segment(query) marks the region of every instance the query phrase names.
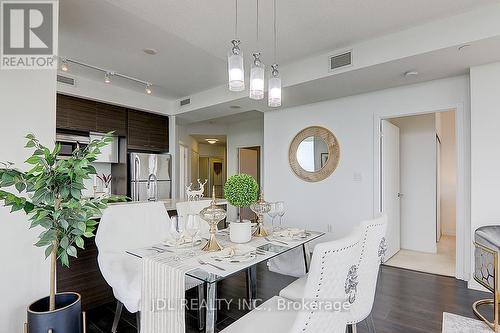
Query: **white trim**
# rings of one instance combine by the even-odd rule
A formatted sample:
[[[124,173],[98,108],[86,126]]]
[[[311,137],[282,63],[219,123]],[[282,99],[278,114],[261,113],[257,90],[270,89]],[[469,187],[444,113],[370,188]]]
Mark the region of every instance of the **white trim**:
[[[373,212],[374,218],[380,214],[380,202],[381,198],[380,193],[380,171],[380,122],[384,119],[402,116],[407,116],[440,112],[451,110],[455,110],[456,116],[456,128],[457,170],[456,211],[456,262],[455,277],[462,280],[469,281],[470,277],[470,255],[471,251],[470,234],[471,227],[470,220],[470,162],[467,158],[470,154],[469,140],[470,136],[470,120],[463,103],[457,103],[459,104],[438,106],[428,110],[424,110],[412,113],[382,114],[374,114],[373,128],[374,146],[374,178],[373,191],[374,195]]]

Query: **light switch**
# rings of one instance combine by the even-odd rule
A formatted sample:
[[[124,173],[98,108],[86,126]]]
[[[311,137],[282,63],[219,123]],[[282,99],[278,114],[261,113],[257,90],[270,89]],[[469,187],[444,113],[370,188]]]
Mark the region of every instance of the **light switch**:
[[[353,181],[360,182],[362,181],[362,173],[358,172],[354,172],[353,175]]]

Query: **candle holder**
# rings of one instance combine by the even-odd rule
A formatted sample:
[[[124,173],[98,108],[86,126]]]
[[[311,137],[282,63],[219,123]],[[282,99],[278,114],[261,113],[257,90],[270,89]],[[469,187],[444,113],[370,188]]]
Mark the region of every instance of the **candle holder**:
[[[216,238],[217,227],[218,223],[226,217],[226,211],[222,208],[216,204],[215,187],[213,187],[213,192],[211,204],[200,212],[200,217],[208,223],[210,227],[210,236],[208,241],[206,245],[201,249],[204,251],[213,252],[217,251],[221,251],[223,248],[219,243]]]
[[[263,218],[264,214],[268,213],[271,209],[271,207],[269,203],[264,200],[264,197],[262,191],[261,193],[258,201],[250,205],[250,209],[258,216],[257,227],[255,231],[254,231],[252,235],[256,237],[265,237],[269,235],[269,234],[265,228],[263,222],[264,222]]]

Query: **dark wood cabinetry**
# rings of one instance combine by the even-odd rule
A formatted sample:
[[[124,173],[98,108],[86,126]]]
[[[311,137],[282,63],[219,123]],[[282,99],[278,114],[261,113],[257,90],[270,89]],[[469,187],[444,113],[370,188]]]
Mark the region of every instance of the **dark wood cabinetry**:
[[[105,133],[114,131],[117,136],[127,137],[128,148],[132,150],[158,152],[167,152],[169,148],[168,126],[169,122],[168,117],[126,108],[64,95],[57,94],[57,102],[56,125],[58,130],[64,130],[84,132],[98,132]]]
[[[84,311],[91,309],[110,302],[114,301],[114,296],[111,288],[104,279],[100,271],[97,260],[98,251],[94,239],[85,239],[85,249],[78,252],[78,258],[70,258],[70,267],[63,267],[58,261],[57,274],[57,292],[78,292],[82,297],[82,307]]]
[[[117,136],[127,136],[127,112],[126,108],[107,104],[58,94],[57,99],[56,128],[60,130],[66,130],[86,132],[107,132],[114,131]]]
[[[102,103],[96,103],[96,131],[99,132],[106,133],[114,130],[114,134],[120,136],[127,136],[127,111],[125,108]]]
[[[128,110],[128,133],[127,137],[128,141],[128,148],[135,150],[142,150],[164,152],[168,151],[169,147],[168,126],[168,117],[164,116],[147,113],[134,110]]]
[[[63,95],[57,95],[56,127],[59,129],[68,130],[81,131],[85,132],[96,131],[96,103],[92,101],[82,99]]]

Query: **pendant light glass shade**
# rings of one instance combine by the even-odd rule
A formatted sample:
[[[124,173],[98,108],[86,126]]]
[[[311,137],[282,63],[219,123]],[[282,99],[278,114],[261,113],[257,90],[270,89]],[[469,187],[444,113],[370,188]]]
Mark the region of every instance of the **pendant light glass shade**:
[[[278,65],[274,63],[271,67],[271,75],[269,79],[268,88],[268,107],[277,107],[281,106],[282,93],[281,79],[279,76]]]
[[[264,98],[265,74],[265,66],[260,59],[260,53],[253,53],[254,59],[252,63],[250,75],[250,90],[249,97],[252,99],[259,100]]]
[[[244,65],[242,53],[239,47],[240,41],[238,40],[232,40],[233,47],[231,49],[228,55],[228,65],[229,87],[229,91],[242,91],[245,89],[244,78]]]

